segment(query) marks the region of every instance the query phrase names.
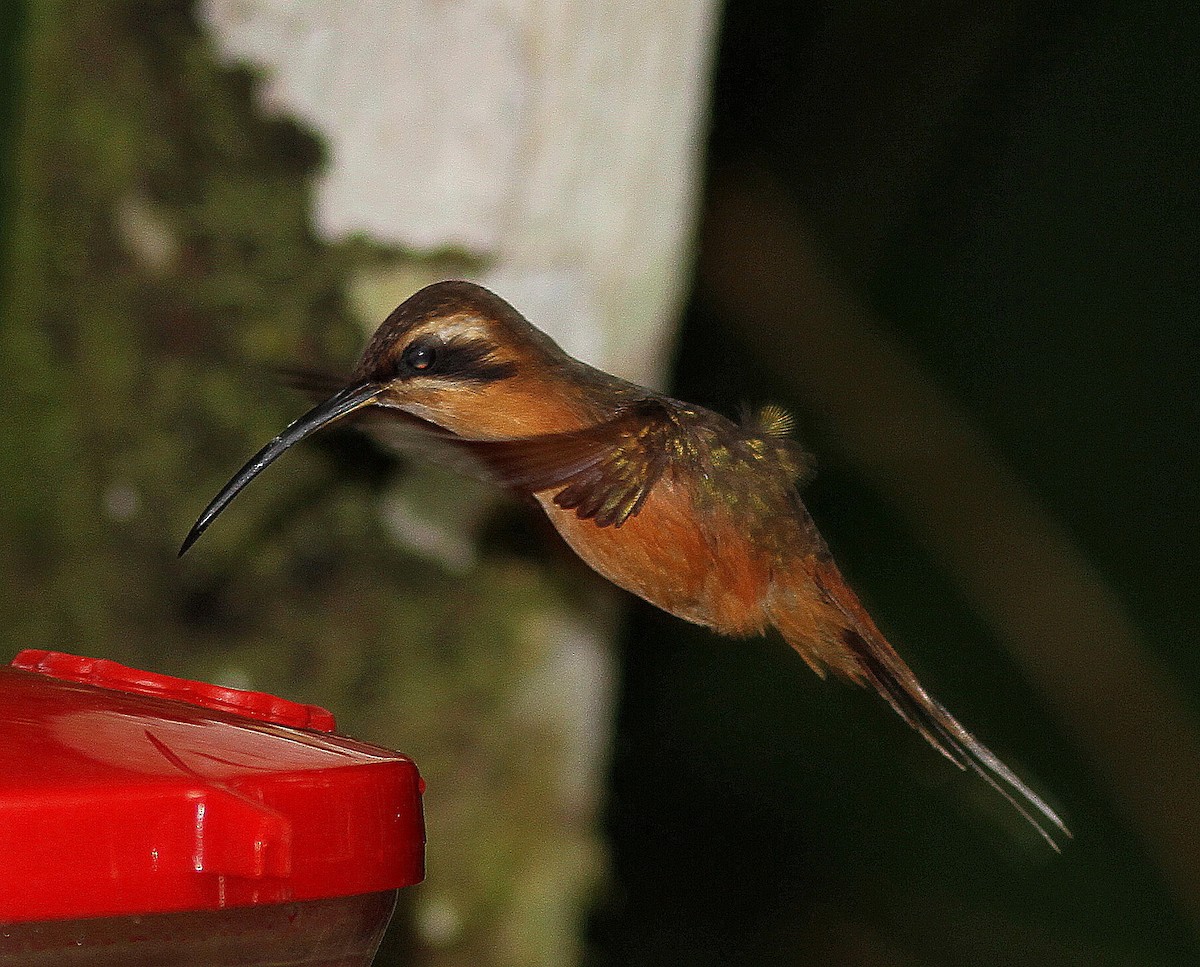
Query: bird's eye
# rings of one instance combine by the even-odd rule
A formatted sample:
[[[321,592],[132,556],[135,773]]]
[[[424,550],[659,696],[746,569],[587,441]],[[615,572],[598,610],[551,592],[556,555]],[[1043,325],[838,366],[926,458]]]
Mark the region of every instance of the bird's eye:
[[[427,372],[433,367],[436,359],[436,351],[434,346],[427,342],[417,341],[409,345],[403,353],[402,360],[405,366],[412,371]]]

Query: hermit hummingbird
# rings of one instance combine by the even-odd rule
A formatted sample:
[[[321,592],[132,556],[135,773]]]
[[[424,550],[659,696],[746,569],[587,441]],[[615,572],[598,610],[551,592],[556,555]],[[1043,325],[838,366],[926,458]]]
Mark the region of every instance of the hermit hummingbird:
[[[319,429],[365,409],[417,427],[440,449],[459,452],[500,484],[534,498],[573,551],[602,576],[668,612],[727,636],[752,636],[774,627],[818,675],[833,674],[878,691],[903,719],[958,767],[974,771],[1006,798],[1057,851],[1052,829],[1069,838],[1070,831],[1051,808],[924,689],[847,585],[800,497],[798,485],[809,473],[809,459],[789,436],[792,421],[783,410],[770,405],[736,423],[716,413],[624,381],[570,357],[508,303],[485,288],[461,280],[428,285],[397,307],[374,332],[346,386],[286,427],[238,471],[201,514],[179,549],[181,556],[244,487],[283,452]]]

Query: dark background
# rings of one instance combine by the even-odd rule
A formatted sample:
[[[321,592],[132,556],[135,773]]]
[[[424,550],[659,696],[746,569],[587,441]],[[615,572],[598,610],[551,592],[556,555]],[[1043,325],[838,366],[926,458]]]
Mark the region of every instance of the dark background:
[[[957,774],[865,693],[819,682],[776,640],[746,645],[720,641],[638,606],[623,640],[621,694],[606,822],[616,874],[587,928],[594,962],[613,965],[804,964],[1195,964],[1200,855],[1137,809],[1138,795],[1157,801],[1186,829],[1199,815],[1187,784],[1168,781],[1197,764],[1174,759],[1200,725],[1197,499],[1200,472],[1197,181],[1200,32],[1192,5],[732,1],[726,9],[717,66],[700,251],[674,378],[678,395],[731,412],[744,400],[776,399],[793,407],[821,470],[806,499],[850,580],[934,693],[1061,810],[1077,838],[1057,857],[978,781]],[[798,377],[804,307],[815,277],[829,278],[876,334],[971,425],[1131,621],[1137,647],[1131,663],[1099,632],[1092,652],[1064,651],[1050,678],[1030,672],[905,499],[905,475],[880,475],[831,413],[886,411],[888,383],[864,373],[832,387]],[[7,239],[14,187],[14,115],[25,6],[1,7],[4,172],[0,229]],[[765,277],[757,241],[726,230],[763,209],[818,259]],[[72,544],[59,532],[34,533],[30,515],[12,512],[7,544],[27,584],[36,585],[40,558]],[[9,375],[10,413],[23,426],[58,412],[22,402],[36,379]],[[1186,736],[1142,734],[1168,708]],[[772,286],[791,292],[787,313],[754,296]],[[27,443],[28,430],[12,429],[3,442],[9,456]],[[960,468],[924,462],[922,473],[953,477]],[[1068,627],[1086,617],[1068,612],[1045,617]],[[57,627],[88,627],[83,609]],[[1060,575],[1024,575],[1035,589]],[[34,501],[14,479],[12,501]],[[18,588],[5,606],[28,607]]]
[[[1200,306],[1198,54],[1196,13],[1189,5],[778,3],[729,3],[716,76],[709,164],[709,199],[747,170],[771,177],[776,203],[792,203],[846,285],[935,384],[957,400],[1131,613],[1146,649],[1181,684],[1193,723],[1197,707]],[[726,410],[765,394],[796,406],[821,470],[805,497],[852,581],[933,690],[1060,805],[1077,838],[1060,858],[1042,854],[1031,836],[1014,843],[970,808],[971,778],[945,777],[878,702],[812,681],[798,660],[774,647],[731,647],[639,607],[626,641],[624,691],[608,824],[618,852],[620,890],[592,928],[611,964],[1103,964],[1197,962],[1192,927],[1096,761],[1109,755],[1164,756],[1158,743],[1120,752],[1074,737],[1054,709],[1058,696],[1037,693],[938,561],[788,378],[786,359],[762,353],[762,329],[788,323],[713,295],[706,270],[745,255],[724,233],[707,231],[676,370],[677,393]],[[846,396],[872,395],[870,386],[845,384]],[[1172,806],[1194,823],[1194,800]]]

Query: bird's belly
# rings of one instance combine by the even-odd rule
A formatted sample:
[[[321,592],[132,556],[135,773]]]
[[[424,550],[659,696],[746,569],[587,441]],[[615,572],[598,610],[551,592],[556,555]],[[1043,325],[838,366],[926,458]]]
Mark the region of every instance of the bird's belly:
[[[767,622],[764,607],[770,580],[769,571],[748,541],[731,526],[699,520],[689,497],[661,481],[645,502],[640,512],[619,527],[599,527],[590,519],[579,519],[575,513],[555,506],[552,492],[536,495],[555,527],[576,553],[596,571],[618,585],[678,617],[730,635],[761,634]]]

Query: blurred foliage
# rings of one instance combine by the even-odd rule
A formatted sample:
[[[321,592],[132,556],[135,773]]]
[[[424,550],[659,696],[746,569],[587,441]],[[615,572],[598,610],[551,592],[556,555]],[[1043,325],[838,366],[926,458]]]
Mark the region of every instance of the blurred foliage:
[[[233,630],[249,637],[265,628],[241,581],[228,585],[233,556],[265,517],[262,495],[247,495],[254,509],[213,540],[213,553],[184,570],[171,563],[176,535],[185,530],[200,496],[220,485],[230,462],[280,428],[297,403],[276,392],[268,366],[272,361],[350,359],[359,333],[341,305],[340,288],[353,264],[348,254],[321,251],[304,225],[307,173],[318,159],[318,147],[286,122],[263,121],[252,109],[249,77],[215,69],[180,5],[126,3],[112,8],[44,5],[32,13],[27,51],[29,87],[17,170],[22,202],[14,218],[3,364],[14,420],[4,438],[8,497],[4,521],[8,570],[21,578],[5,587],[7,613],[22,616],[17,638],[39,648],[63,644],[63,632],[84,640],[124,642],[133,649],[186,635],[189,652]],[[330,470],[307,464],[293,470],[300,493],[321,487]],[[352,518],[363,503],[345,500],[314,512]],[[371,526],[367,513],[343,523],[360,539]],[[282,563],[255,558],[260,580]],[[229,360],[251,360],[251,367],[230,368]]]

